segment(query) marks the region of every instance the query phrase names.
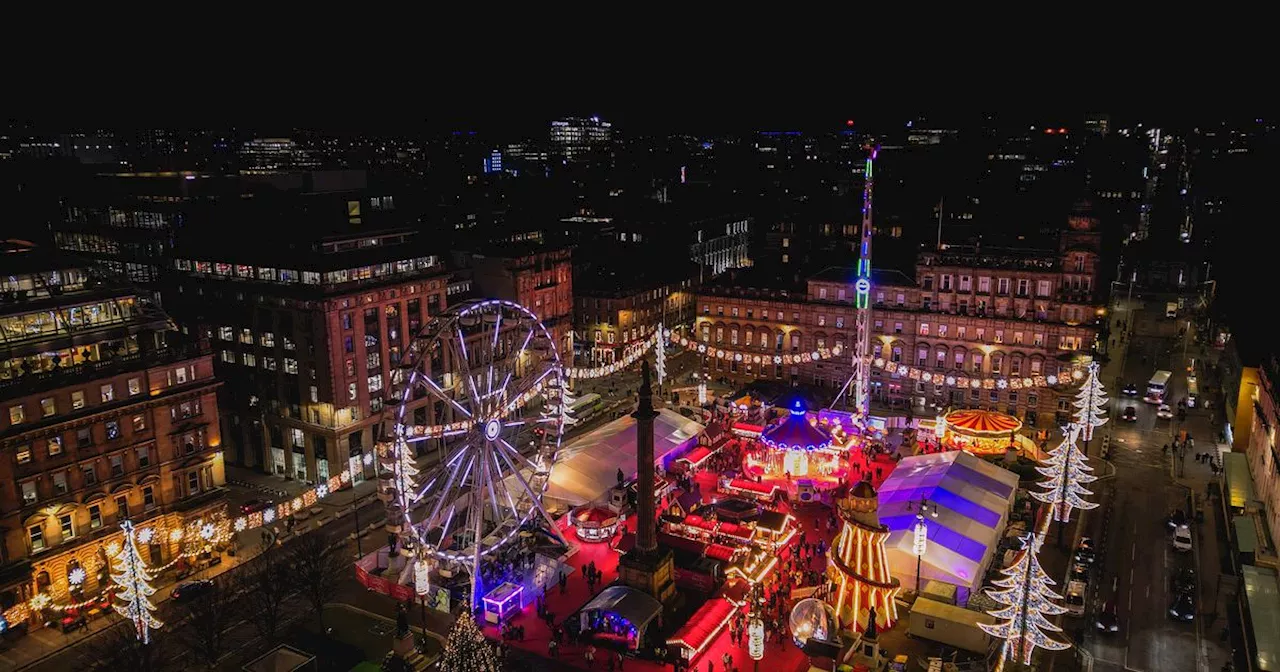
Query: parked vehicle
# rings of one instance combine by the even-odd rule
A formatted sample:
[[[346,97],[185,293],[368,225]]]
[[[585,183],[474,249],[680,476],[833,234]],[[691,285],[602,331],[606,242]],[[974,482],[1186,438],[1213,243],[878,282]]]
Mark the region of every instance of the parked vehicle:
[[[1130,396],[1134,397],[1138,396],[1138,386],[1133,383],[1126,383],[1123,388],[1123,394],[1126,396]]]
[[[911,609],[909,617],[908,635],[915,638],[925,639],[967,651],[984,654],[989,650],[992,644],[992,637],[977,626],[981,624],[992,625],[996,620],[987,614],[929,599],[917,599]]]
[[[1119,631],[1119,620],[1116,605],[1108,601],[1098,613],[1095,623],[1097,630],[1104,633],[1114,633]]]
[[[247,501],[240,507],[241,513],[245,515],[264,510],[274,504],[269,500],[258,499],[254,498]]]
[[[1187,552],[1192,550],[1192,541],[1189,526],[1182,525],[1175,528],[1173,540],[1174,549],[1180,552]]]
[[[209,580],[194,580],[180,584],[171,592],[171,599],[175,602],[185,602],[196,598],[200,595],[207,593],[214,586],[213,581]]]
[[[1137,422],[1137,414],[1136,407],[1132,406],[1127,406],[1124,410],[1122,414],[1123,420],[1130,422]]]
[[[1096,552],[1094,547],[1094,543],[1091,537],[1085,536],[1081,538],[1073,558],[1076,563],[1086,563],[1092,565],[1096,558]]]
[[[1080,581],[1069,581],[1064,599],[1064,603],[1068,614],[1078,617],[1082,617],[1085,612],[1085,597],[1087,590],[1087,583]]]
[[[1167,527],[1171,530],[1176,530],[1178,527],[1187,525],[1189,521],[1185,513],[1182,509],[1175,509],[1166,519]]]
[[[1178,620],[1189,622],[1194,620],[1195,614],[1195,607],[1194,598],[1191,593],[1180,593],[1171,605],[1169,611],[1170,616]]]

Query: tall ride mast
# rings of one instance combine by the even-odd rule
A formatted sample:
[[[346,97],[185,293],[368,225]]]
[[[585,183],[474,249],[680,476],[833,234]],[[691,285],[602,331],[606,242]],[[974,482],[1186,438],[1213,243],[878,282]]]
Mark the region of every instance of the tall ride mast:
[[[873,145],[868,147],[869,154],[866,160],[859,257],[855,287],[856,304],[855,321],[857,338],[852,362],[853,370],[851,381],[853,388],[852,397],[855,415],[864,426],[869,416],[871,353],[871,303],[870,299],[873,226],[872,218],[873,208],[873,166],[880,147]]]

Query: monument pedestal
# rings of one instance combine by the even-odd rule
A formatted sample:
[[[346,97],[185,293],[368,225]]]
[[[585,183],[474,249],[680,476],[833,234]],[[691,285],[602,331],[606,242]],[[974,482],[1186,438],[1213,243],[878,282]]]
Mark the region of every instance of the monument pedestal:
[[[392,650],[396,655],[405,658],[415,651],[415,639],[412,630],[401,635],[393,636]]]
[[[670,549],[656,549],[648,552],[634,548],[620,558],[618,568],[619,581],[623,584],[651,595],[667,606],[672,606],[677,596],[674,581],[673,555]]]

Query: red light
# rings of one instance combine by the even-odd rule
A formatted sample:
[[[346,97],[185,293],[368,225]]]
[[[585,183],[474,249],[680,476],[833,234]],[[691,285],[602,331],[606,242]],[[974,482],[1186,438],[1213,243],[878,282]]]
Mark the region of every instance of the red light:
[[[845,121],[847,127],[854,127],[854,121],[853,119],[849,119]]]
[[[1046,134],[1052,134],[1055,132],[1054,129],[1050,128],[1046,128],[1045,131]]]
[[[1057,133],[1064,134],[1068,131],[1064,128],[1059,128]]]

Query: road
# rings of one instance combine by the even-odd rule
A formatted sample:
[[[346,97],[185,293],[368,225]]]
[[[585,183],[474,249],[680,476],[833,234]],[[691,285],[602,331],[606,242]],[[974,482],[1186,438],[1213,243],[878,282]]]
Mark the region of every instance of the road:
[[[1151,302],[1131,313],[1139,335],[1132,337],[1118,380],[1106,381],[1111,400],[1110,419],[1102,433],[1110,430],[1116,477],[1095,487],[1103,506],[1090,518],[1088,533],[1098,541],[1101,550],[1091,577],[1089,611],[1084,619],[1068,619],[1065,628],[1083,637],[1083,646],[1094,658],[1094,669],[1147,671],[1166,670],[1206,670],[1202,624],[1175,621],[1167,614],[1172,601],[1171,580],[1180,568],[1196,568],[1202,553],[1198,545],[1190,554],[1174,551],[1165,519],[1172,509],[1188,510],[1189,488],[1173,479],[1173,459],[1162,450],[1181,429],[1200,441],[1201,451],[1211,448],[1214,435],[1207,412],[1192,411],[1185,422],[1157,417],[1157,406],[1142,401],[1146,382],[1157,369],[1173,371],[1168,398],[1175,401],[1186,396],[1186,372],[1181,339],[1140,335],[1155,332],[1153,321],[1165,320],[1163,302]],[[1121,627],[1118,633],[1102,634],[1096,632],[1094,615],[1107,603],[1115,603]],[[1121,388],[1124,381],[1138,385],[1140,397],[1124,397]],[[1123,421],[1122,411],[1129,406],[1136,408],[1137,421]],[[1198,467],[1192,454],[1182,459],[1185,468]],[[1196,543],[1217,543],[1212,535],[1198,535]],[[1206,549],[1203,555],[1216,556],[1216,550]],[[1206,608],[1201,600],[1197,608],[1202,614]]]

